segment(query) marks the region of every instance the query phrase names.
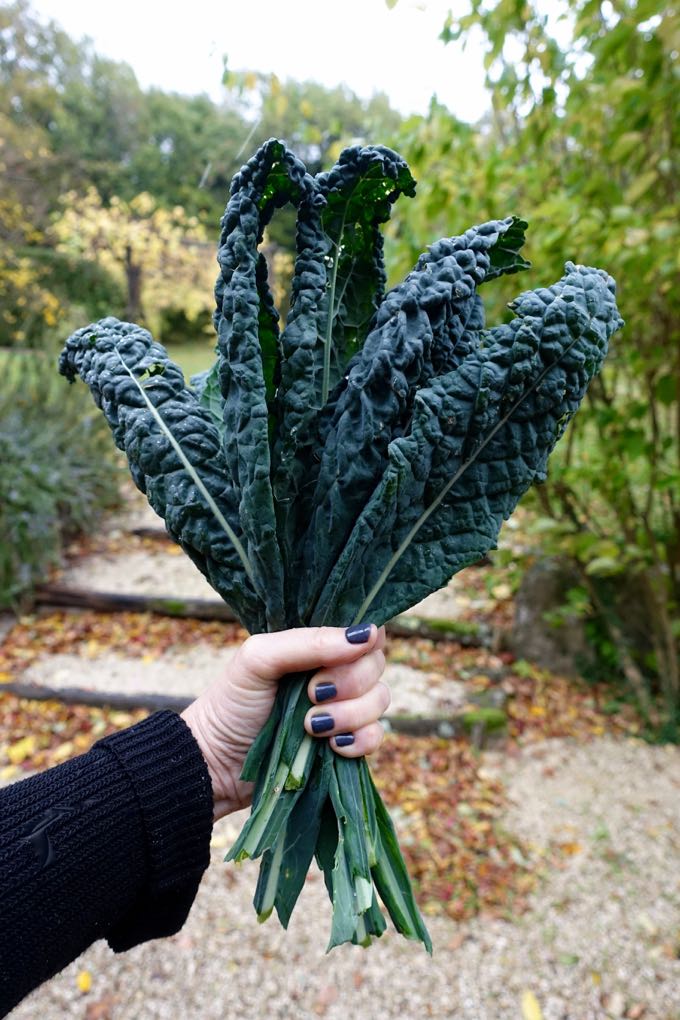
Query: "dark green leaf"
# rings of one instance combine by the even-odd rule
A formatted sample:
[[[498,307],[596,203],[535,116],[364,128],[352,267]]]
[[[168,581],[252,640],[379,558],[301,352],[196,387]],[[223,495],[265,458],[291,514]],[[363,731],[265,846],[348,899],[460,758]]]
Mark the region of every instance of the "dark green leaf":
[[[508,232],[511,236],[503,255],[508,271],[515,271],[523,261],[516,254],[514,262],[509,255],[523,239],[522,222],[511,218],[471,228],[463,236],[439,241],[419,260],[415,269],[402,284],[388,294],[379,310],[374,328],[348,374],[346,383],[338,394],[322,433],[323,446],[316,485],[309,495],[309,525],[302,549],[304,559],[300,579],[299,613],[301,621],[310,621],[310,612],[359,515],[384,472],[389,443],[408,429],[417,391],[437,373],[456,367],[474,347],[483,317],[476,289],[492,269],[492,257]]]
[[[544,479],[548,456],[583,397],[588,383],[603,361],[610,335],[622,325],[615,301],[613,282],[603,272],[567,264],[565,278],[553,287],[524,294],[511,305],[518,316],[512,324],[488,332],[478,350],[472,352],[457,370],[437,378],[417,393],[410,433],[389,445],[389,465],[345,545],[311,620],[336,623],[369,613],[374,622],[384,622],[445,584],[455,572],[481,558],[495,544],[500,526],[533,481]]]
[[[179,543],[218,592],[233,607],[246,627],[260,629],[265,625],[264,606],[256,594],[235,547],[216,520],[213,512],[145,403],[133,376],[144,383],[144,391],[236,535],[241,536],[237,494],[228,481],[218,430],[209,414],[198,402],[194,393],[185,386],[181,369],[169,360],[165,349],[140,327],[110,317],[77,331],[67,340],[59,361],[59,371],[72,382],[78,374],[88,386],[110,425],[116,445],[126,453],[134,482],[165,522],[169,533]]]
[[[334,168],[315,179],[316,193],[301,206],[298,221],[297,248],[290,314],[281,338],[282,355],[281,380],[278,414],[279,424],[275,453],[274,491],[279,504],[279,529],[290,569],[301,524],[307,520],[308,506],[304,497],[310,490],[310,472],[317,468],[313,453],[318,441],[317,418],[332,388],[341,378],[351,356],[361,347],[384,294],[385,281],[381,226],[389,217],[392,205],[401,194],[414,194],[415,184],[405,163],[397,154],[384,147],[355,147],[344,150]]]
[[[303,164],[281,143],[273,139],[264,144],[232,181],[231,196],[223,219],[218,256],[221,272],[216,287],[217,309],[214,322],[218,333],[218,373],[220,389],[224,402],[224,443],[227,462],[240,492],[240,521],[260,589],[266,602],[268,627],[276,630],[284,626],[283,572],[278,543],[270,477],[269,436],[269,403],[272,399],[277,358],[277,330],[263,262],[258,250],[264,228],[276,208],[290,201],[296,205],[315,187]]]

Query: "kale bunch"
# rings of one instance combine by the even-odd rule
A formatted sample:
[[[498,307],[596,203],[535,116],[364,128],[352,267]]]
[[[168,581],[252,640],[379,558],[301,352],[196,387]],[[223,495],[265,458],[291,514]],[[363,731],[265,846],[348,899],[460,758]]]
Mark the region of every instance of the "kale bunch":
[[[499,530],[531,483],[545,479],[548,458],[605,358],[610,337],[621,326],[612,279],[603,271],[566,263],[564,277],[551,287],[524,293],[511,303],[512,322],[487,329],[478,288],[488,280],[529,267],[520,254],[527,224],[515,217],[485,223],[431,245],[404,282],[386,294],[381,227],[399,195],[413,195],[416,185],[404,160],[381,145],[346,149],[332,171],[311,177],[296,156],[275,139],[266,142],[234,178],[219,238],[215,315],[217,354],[214,366],[187,386],[181,371],[145,329],[110,317],[77,331],[66,342],[59,364],[63,376],[85,380],[129,463],[132,477],[178,542],[251,633],[318,624],[344,625],[369,619],[379,625],[418,602],[495,547]],[[378,895],[399,931],[431,948],[389,817],[363,760],[344,760],[303,733],[307,677],[293,676],[281,684],[272,716],[248,754],[243,777],[256,783],[252,812],[228,858],[263,857],[254,903],[261,919],[275,909],[285,927],[314,856],[323,872],[333,907],[330,947],[348,941],[365,944],[386,929]],[[260,244],[273,212],[289,203],[297,210],[296,256],[289,315],[281,332]]]

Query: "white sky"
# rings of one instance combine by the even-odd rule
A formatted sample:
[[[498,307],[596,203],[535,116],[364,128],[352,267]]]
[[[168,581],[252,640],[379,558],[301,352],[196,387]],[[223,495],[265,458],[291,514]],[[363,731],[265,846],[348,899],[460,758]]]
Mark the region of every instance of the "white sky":
[[[210,0],[177,0],[177,4],[148,0],[33,0],[32,7],[38,14],[55,19],[73,37],[91,36],[98,53],[130,63],[143,87],[153,86],[189,94],[207,92],[218,102],[221,94],[222,58],[226,55],[229,69],[274,72],[282,79],[315,80],[329,87],[345,82],[360,97],[367,98],[377,91],[385,91],[394,107],[405,114],[426,111],[432,93],[462,119],[477,120],[490,105],[483,88],[482,49],[469,45],[465,52],[455,44],[444,45],[438,37],[450,6],[460,9],[462,0],[400,0],[390,12],[384,0]]]

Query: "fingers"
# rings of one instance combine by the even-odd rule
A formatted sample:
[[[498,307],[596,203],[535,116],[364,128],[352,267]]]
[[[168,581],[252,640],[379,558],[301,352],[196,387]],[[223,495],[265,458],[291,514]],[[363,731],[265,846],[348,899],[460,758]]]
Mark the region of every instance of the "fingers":
[[[313,736],[330,738],[331,745],[338,754],[350,758],[372,754],[381,745],[384,735],[383,728],[378,721],[390,704],[390,691],[380,679],[385,668],[384,639],[382,635],[373,650],[354,662],[319,670],[308,684],[308,695],[314,706],[305,717],[305,729]]]
[[[378,746],[382,738],[382,727],[377,723],[390,704],[390,693],[386,685],[379,681],[373,684],[368,691],[360,696],[346,700],[332,700],[323,705],[311,708],[305,718],[305,728],[311,735],[319,737],[330,737],[334,749],[352,756],[369,753]]]
[[[252,679],[263,681],[273,681],[288,673],[324,667],[335,667],[354,662],[371,651],[384,645],[385,637],[384,629],[370,624],[364,624],[348,629],[325,627],[300,628],[269,634],[255,635],[247,639],[238,654],[241,666]]]
[[[376,648],[355,662],[321,670],[314,675],[308,685],[308,697],[313,704],[324,704],[330,700],[341,701],[357,698],[368,692],[379,680],[385,668],[385,657],[382,649]]]
[[[331,738],[330,743],[334,751],[346,758],[355,758],[369,755],[377,751],[384,739],[384,729],[380,723],[376,722],[357,730],[354,734],[340,734]]]

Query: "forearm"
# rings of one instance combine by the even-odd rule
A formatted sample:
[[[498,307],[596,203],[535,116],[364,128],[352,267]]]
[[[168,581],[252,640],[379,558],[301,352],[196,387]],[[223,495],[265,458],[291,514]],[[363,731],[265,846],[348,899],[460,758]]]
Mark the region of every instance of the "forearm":
[[[213,802],[209,776],[198,746],[183,720],[171,713],[158,713],[138,725],[99,742],[85,755],[0,791],[0,1016],[4,1014],[35,987],[57,972],[96,940],[105,936],[114,950],[121,951],[148,939],[174,934],[183,924],[208,861]]]

